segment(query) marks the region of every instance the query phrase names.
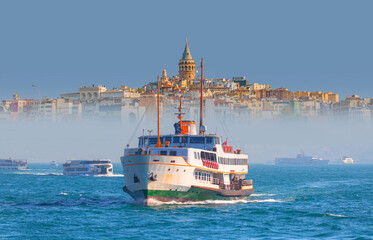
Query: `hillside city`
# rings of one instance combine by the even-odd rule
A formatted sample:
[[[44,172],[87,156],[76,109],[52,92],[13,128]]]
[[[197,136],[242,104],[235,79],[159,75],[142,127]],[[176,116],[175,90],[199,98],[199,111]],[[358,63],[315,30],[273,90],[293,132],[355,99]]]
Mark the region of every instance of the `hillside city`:
[[[361,98],[357,95],[348,96],[341,101],[338,94],[329,92],[290,91],[286,88],[273,89],[270,84],[262,84],[251,82],[243,76],[239,77],[212,79],[204,78],[203,85],[204,104],[206,113],[232,120],[259,119],[279,119],[283,118],[306,119],[340,119],[352,121],[370,121],[373,108],[373,99],[367,98]],[[102,85],[81,86],[75,93],[62,93],[58,98],[22,99],[20,95],[14,94],[12,99],[2,100],[0,104],[0,121],[47,120],[53,121],[60,120],[101,119],[115,119],[123,121],[136,121],[145,116],[153,115],[156,110],[157,82],[151,82],[140,88],[135,89],[122,86],[117,89],[108,89]],[[160,78],[161,110],[161,116],[172,116],[175,112],[181,100],[187,118],[198,119],[201,80],[197,73],[197,68],[186,41],[185,49],[179,62],[179,75],[168,77],[165,68]]]

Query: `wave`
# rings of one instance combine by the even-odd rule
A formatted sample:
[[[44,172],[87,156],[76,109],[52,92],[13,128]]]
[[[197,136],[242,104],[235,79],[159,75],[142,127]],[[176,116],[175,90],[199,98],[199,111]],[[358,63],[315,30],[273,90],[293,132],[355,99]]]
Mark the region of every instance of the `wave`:
[[[249,195],[253,197],[268,196],[274,196],[277,194],[269,194],[265,193],[259,194],[260,193],[256,193]]]
[[[333,214],[329,213],[325,213],[324,216],[338,217],[342,218],[346,218],[348,216]]]
[[[62,173],[39,173],[23,172],[18,172],[14,174],[25,175],[29,175],[44,176],[60,176],[64,174]]]
[[[122,174],[113,174],[111,175],[98,175],[94,177],[124,177],[124,175]]]
[[[67,197],[60,200],[43,201],[31,202],[8,202],[5,204],[10,205],[12,205],[18,207],[27,207],[25,208],[34,207],[66,207],[87,206],[104,206],[119,205],[127,202],[121,197],[113,198],[99,199],[89,198],[85,198],[80,196],[78,199],[74,199],[74,194],[70,194],[62,192],[57,195],[67,196]]]

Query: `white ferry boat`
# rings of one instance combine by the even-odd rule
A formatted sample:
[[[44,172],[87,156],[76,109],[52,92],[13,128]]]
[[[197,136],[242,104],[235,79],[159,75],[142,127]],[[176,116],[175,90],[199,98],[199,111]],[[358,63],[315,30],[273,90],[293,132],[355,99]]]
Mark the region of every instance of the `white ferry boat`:
[[[10,159],[0,159],[0,170],[24,170],[28,169],[27,165],[27,161],[25,160],[19,160],[8,158]]]
[[[56,161],[52,161],[51,160],[50,165],[53,166],[57,167],[58,165]]]
[[[221,137],[211,134],[205,134],[206,128],[203,124],[203,84],[201,84],[200,123],[200,130],[197,134],[195,121],[186,121],[182,119],[181,101],[179,109],[179,122],[174,124],[175,134],[159,135],[159,77],[158,79],[158,136],[139,136],[138,146],[134,148],[126,148],[121,158],[124,174],[124,191],[141,204],[150,205],[157,201],[165,202],[172,201],[182,202],[215,199],[240,198],[248,196],[254,192],[251,180],[245,180],[248,169],[248,155],[241,153],[240,149],[235,150],[230,146],[222,142]],[[203,82],[203,60],[202,58],[201,71],[201,82]]]
[[[108,176],[113,174],[113,166],[110,160],[108,159],[99,159],[95,160],[70,160],[63,164],[63,174],[69,176]]]
[[[351,158],[350,157],[344,156],[341,160],[343,164],[353,164],[354,162],[355,161]]]
[[[323,159],[317,156],[305,156],[304,153],[296,155],[296,158],[276,158],[275,161],[275,165],[326,165],[330,162],[329,161],[328,159]]]

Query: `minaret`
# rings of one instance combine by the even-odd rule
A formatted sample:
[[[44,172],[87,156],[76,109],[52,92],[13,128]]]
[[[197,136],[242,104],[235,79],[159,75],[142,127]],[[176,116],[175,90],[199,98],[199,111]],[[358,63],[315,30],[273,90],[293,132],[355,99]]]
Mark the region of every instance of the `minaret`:
[[[162,72],[161,83],[161,85],[165,85],[168,84],[168,79],[166,70],[165,68]]]
[[[182,58],[179,62],[179,78],[182,79],[189,81],[190,80],[195,79],[195,64],[194,60],[193,60],[189,49],[187,39],[186,42],[185,48],[183,53]]]

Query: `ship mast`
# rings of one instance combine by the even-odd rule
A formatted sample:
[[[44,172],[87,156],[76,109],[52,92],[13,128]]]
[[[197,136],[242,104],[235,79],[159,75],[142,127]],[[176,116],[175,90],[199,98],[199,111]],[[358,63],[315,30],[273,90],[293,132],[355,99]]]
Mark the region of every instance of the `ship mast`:
[[[180,98],[179,110],[179,114],[178,117],[180,121],[180,126],[182,126],[182,102]]]
[[[201,60],[201,85],[200,90],[201,94],[200,99],[200,124],[199,131],[202,136],[205,133],[202,131],[203,121],[203,57]]]
[[[156,143],[155,147],[163,147],[162,143],[161,145],[160,136],[160,115],[159,117],[160,113],[160,93],[159,93],[160,91],[159,76],[157,78],[157,133],[158,137],[157,144]]]

